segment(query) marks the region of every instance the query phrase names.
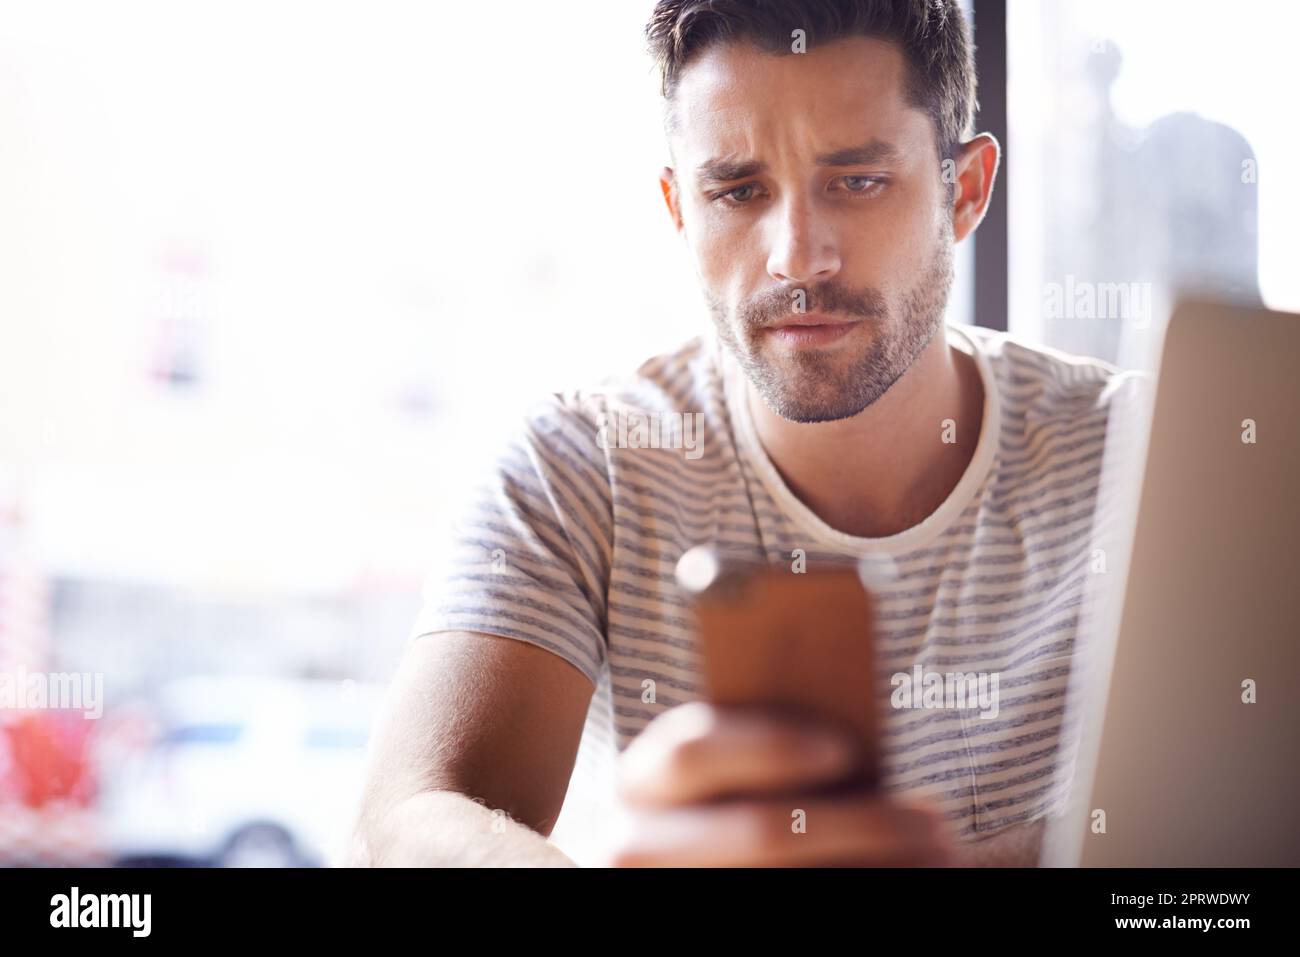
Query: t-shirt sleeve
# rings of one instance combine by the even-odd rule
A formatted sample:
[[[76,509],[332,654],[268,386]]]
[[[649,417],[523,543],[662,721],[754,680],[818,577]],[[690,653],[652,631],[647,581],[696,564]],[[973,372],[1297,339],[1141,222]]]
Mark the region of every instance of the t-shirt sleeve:
[[[596,684],[606,658],[608,580],[612,554],[612,511],[609,476],[605,454],[596,441],[595,415],[582,407],[575,395],[554,394],[530,409],[468,502],[453,519],[450,536],[423,588],[423,603],[409,637],[413,641],[449,631],[475,631],[522,640],[561,656]]]

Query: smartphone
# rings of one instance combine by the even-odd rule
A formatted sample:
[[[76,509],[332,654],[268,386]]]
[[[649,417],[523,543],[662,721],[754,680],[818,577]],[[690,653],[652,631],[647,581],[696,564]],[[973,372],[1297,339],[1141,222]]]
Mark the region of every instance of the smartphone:
[[[723,560],[714,549],[703,545],[685,553],[677,565],[677,581],[693,606],[707,699],[718,706],[761,707],[813,716],[844,727],[860,741],[862,758],[858,771],[845,785],[877,785],[879,773],[878,732],[889,693],[879,688],[875,665],[873,600],[860,569],[853,566],[797,572],[791,566],[739,563]]]

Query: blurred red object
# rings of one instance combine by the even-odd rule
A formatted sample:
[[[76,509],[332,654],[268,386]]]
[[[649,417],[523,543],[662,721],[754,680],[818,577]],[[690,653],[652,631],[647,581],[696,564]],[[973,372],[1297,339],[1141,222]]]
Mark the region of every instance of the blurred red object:
[[[39,808],[56,801],[68,802],[84,807],[89,806],[97,790],[90,750],[94,725],[79,713],[68,714],[48,711],[23,714],[3,725],[8,742],[10,758],[9,776],[19,802],[31,808]]]

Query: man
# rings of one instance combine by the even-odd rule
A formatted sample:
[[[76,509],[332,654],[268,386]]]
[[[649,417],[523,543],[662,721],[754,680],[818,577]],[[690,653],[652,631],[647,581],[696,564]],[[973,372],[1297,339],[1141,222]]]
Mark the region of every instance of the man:
[[[968,28],[953,0],[786,0],[659,0],[646,31],[662,74],[672,166],[660,175],[667,209],[691,252],[715,328],[621,380],[553,396],[531,413],[457,535],[445,574],[432,579],[379,741],[352,859],[357,863],[569,863],[549,841],[581,743],[617,758],[619,823],[600,859],[612,864],[1034,863],[1043,820],[1059,807],[1072,750],[1063,706],[1086,589],[1103,445],[1124,376],[1108,365],[1026,346],[1005,335],[944,325],[954,246],[976,230],[992,192],[1000,151],[991,135],[970,136],[975,89]],[[894,710],[883,731],[884,788],[827,792],[853,759],[852,745],[828,725],[704,704],[688,608],[673,579],[677,558],[702,541],[737,557],[818,568],[886,555],[896,574],[876,591],[880,658],[893,673],[958,672],[998,678],[996,715],[957,708]],[[803,831],[790,827],[795,808],[806,816]]]

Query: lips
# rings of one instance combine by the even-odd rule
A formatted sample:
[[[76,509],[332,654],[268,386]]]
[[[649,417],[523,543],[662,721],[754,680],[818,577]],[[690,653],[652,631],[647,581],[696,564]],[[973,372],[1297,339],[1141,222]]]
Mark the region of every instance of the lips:
[[[768,336],[790,347],[815,346],[829,345],[843,338],[859,325],[861,321],[835,321],[826,317],[807,314],[788,319],[777,325],[769,327],[764,330]]]
[[[852,325],[857,320],[837,320],[824,314],[806,313],[789,317],[768,328],[777,329],[796,327]]]

